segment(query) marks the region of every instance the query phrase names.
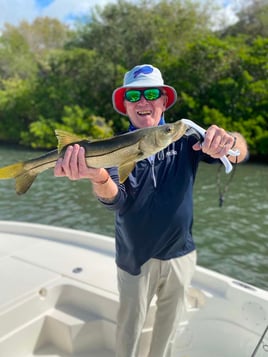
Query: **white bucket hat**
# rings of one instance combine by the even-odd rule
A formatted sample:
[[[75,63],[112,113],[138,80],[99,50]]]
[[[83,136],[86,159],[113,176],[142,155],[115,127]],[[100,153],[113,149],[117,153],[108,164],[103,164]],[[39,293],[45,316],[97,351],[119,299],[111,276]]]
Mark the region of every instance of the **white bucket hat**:
[[[124,104],[124,99],[125,91],[129,88],[151,88],[153,87],[162,88],[165,90],[167,97],[166,109],[168,109],[173,105],[174,105],[177,99],[177,95],[176,91],[173,87],[165,85],[162,76],[161,72],[155,67],[151,66],[153,65],[146,64],[136,66],[124,75],[124,79],[123,86],[118,88],[114,90],[112,98],[113,104],[114,109],[121,114],[126,115],[126,110]]]

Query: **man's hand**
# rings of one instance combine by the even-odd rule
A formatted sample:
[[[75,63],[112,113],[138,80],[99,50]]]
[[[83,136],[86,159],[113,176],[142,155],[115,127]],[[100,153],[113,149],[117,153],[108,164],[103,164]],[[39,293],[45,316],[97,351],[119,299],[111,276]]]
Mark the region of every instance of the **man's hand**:
[[[103,168],[92,168],[87,166],[85,158],[85,152],[84,148],[79,146],[78,144],[74,144],[69,146],[68,147],[63,158],[59,158],[54,169],[54,175],[58,177],[63,177],[65,176],[72,180],[88,179],[95,183],[101,183],[108,179],[109,175],[107,171]]]
[[[229,150],[233,147],[235,140],[234,136],[233,136],[227,132],[223,129],[215,125],[211,125],[207,130],[206,133],[204,140],[201,144],[199,142],[194,145],[193,144],[193,149],[197,151],[200,150],[214,158],[220,158],[225,155],[227,155]]]

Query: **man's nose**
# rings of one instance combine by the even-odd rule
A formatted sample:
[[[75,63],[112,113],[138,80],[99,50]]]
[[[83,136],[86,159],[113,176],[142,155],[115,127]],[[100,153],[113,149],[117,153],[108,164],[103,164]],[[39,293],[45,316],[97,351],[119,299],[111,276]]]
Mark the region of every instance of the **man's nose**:
[[[144,96],[142,93],[141,97],[140,102],[147,102],[148,101]]]

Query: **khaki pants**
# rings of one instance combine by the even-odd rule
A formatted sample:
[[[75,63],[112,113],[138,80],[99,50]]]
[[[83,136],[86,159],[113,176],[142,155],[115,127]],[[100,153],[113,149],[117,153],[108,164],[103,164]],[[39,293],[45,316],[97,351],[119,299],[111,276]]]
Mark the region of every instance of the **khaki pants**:
[[[138,351],[141,334],[150,304],[154,295],[157,295],[157,307],[153,329],[150,351],[148,357],[172,357],[172,342],[176,333],[177,325],[181,318],[185,307],[186,293],[193,275],[196,263],[196,252],[194,251],[189,254],[178,258],[164,261],[156,259],[151,259],[142,266],[141,274],[134,276],[118,268],[118,283],[120,298],[120,304],[118,314],[116,344],[116,357],[139,357]]]

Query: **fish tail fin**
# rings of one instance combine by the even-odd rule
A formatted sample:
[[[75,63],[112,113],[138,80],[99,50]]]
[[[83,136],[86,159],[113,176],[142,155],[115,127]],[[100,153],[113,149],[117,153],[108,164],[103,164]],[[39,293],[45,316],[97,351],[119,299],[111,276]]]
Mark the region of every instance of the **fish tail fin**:
[[[0,168],[0,179],[7,179],[16,178],[16,177],[24,172],[24,164],[23,162],[19,162],[17,163]]]
[[[21,194],[25,193],[30,187],[35,179],[37,175],[30,174],[29,171],[25,170],[24,164],[26,163],[22,162],[19,162],[14,164],[0,168],[0,179],[8,179],[15,178],[16,182],[16,193],[20,195]]]

